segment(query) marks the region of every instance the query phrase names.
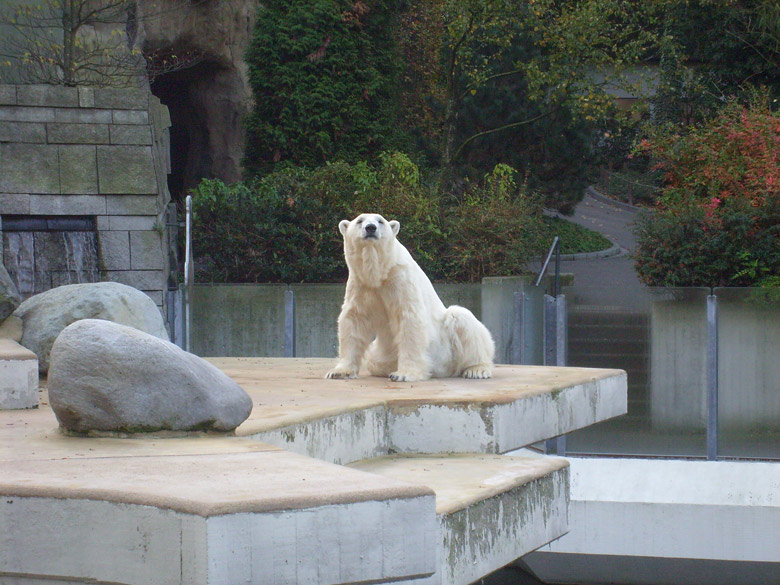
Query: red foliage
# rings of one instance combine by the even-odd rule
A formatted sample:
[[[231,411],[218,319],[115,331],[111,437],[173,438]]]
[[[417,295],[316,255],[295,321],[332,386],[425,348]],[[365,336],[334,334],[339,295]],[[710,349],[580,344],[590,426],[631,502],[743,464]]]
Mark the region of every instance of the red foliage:
[[[662,202],[663,207],[683,202],[704,207],[711,218],[722,205],[748,205],[754,208],[780,203],[780,115],[772,111],[765,105],[754,103],[749,108],[732,103],[725,108],[720,115],[701,127],[693,129],[687,136],[668,135],[640,143],[640,149],[653,154],[660,160],[659,167],[665,171],[666,185]]]

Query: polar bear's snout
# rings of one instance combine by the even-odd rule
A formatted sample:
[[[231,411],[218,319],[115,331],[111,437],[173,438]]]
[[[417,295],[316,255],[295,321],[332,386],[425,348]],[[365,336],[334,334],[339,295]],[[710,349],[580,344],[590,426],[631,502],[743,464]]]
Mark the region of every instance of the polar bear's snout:
[[[378,237],[377,230],[378,228],[376,224],[371,222],[366,222],[363,227],[363,237],[366,239],[377,239]]]

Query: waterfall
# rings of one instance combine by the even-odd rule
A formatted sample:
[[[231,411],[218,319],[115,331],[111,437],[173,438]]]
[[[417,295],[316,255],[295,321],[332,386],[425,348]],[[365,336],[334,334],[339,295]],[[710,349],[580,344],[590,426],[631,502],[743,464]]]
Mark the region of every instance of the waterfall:
[[[95,231],[36,230],[26,229],[13,229],[3,232],[2,259],[10,276],[23,299],[57,286],[68,284],[96,282],[100,281],[97,235]]]
[[[94,232],[62,232],[68,278],[68,282],[72,284],[77,283],[97,282],[99,278],[98,265],[98,257],[96,236]]]
[[[9,274],[23,299],[35,294],[35,285],[34,236],[33,232],[5,232],[4,237],[5,242],[4,263]]]

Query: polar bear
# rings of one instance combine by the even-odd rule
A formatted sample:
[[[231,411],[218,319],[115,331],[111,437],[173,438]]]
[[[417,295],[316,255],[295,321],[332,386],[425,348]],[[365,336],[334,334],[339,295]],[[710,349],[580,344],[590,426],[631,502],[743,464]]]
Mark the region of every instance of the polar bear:
[[[494,344],[490,332],[468,309],[455,305],[445,308],[428,278],[403,245],[396,239],[400,226],[398,221],[388,221],[379,214],[362,214],[351,221],[343,220],[338,225],[344,240],[345,256],[349,271],[344,303],[338,320],[339,346],[339,359],[334,368],[327,373],[326,378],[355,378],[364,359],[370,375],[388,377],[394,381],[420,381],[435,377],[491,378],[493,368]]]

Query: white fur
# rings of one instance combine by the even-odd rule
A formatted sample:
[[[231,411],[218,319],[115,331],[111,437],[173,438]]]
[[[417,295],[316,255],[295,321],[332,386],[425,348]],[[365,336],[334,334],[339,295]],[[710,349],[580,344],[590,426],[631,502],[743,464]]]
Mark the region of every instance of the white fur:
[[[345,257],[349,270],[345,298],[338,321],[339,339],[339,361],[326,378],[353,378],[357,376],[364,359],[369,373],[376,376],[388,376],[395,381],[417,381],[437,377],[491,378],[495,345],[488,330],[468,309],[455,305],[445,308],[428,278],[406,249],[396,238],[400,225],[397,221],[387,221],[379,214],[363,214],[351,221],[340,221],[339,228],[344,238]]]

